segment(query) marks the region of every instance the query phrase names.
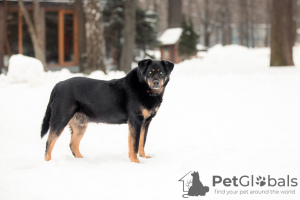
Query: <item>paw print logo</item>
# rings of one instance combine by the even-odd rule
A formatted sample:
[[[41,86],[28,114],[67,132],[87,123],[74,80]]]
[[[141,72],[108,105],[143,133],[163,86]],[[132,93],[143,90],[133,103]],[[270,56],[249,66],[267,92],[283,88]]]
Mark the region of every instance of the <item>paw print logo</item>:
[[[257,176],[257,180],[256,184],[262,186],[264,186],[266,184],[265,179],[265,177],[263,177],[259,176],[258,178]]]

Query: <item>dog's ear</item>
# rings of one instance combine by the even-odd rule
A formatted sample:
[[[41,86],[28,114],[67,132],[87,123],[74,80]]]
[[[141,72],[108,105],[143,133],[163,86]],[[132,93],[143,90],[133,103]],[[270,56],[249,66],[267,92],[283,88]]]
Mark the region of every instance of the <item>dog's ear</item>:
[[[149,65],[153,62],[152,61],[151,59],[145,59],[138,62],[138,67],[141,73],[143,74],[146,70],[148,65]]]
[[[174,67],[174,63],[173,63],[169,61],[161,60],[161,62],[164,67],[167,74],[167,75],[171,75],[170,74],[172,71]]]

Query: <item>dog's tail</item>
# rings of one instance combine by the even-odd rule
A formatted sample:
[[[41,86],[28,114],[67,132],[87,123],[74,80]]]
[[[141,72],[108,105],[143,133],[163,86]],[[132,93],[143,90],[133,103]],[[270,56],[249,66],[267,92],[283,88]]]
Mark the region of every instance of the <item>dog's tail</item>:
[[[44,118],[43,119],[42,125],[41,128],[41,138],[43,138],[44,134],[45,136],[47,132],[48,132],[50,124],[51,112],[51,105],[53,101],[54,97],[54,89],[53,89],[50,96],[49,103],[48,103]]]

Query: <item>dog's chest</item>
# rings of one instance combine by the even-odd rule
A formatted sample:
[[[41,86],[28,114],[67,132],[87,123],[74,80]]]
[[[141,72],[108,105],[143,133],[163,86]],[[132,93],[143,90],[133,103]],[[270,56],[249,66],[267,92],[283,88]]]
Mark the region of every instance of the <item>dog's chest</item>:
[[[148,109],[144,107],[141,108],[141,113],[144,119],[146,119],[151,118],[155,116],[160,106],[160,105],[157,106],[150,109]]]

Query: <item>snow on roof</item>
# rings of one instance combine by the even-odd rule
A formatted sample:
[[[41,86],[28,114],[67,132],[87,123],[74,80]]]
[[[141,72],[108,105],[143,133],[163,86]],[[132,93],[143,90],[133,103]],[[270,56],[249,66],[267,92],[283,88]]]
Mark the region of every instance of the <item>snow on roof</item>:
[[[182,28],[171,28],[169,29],[168,29],[161,35],[159,39],[163,45],[167,45],[174,44],[178,41],[180,37],[182,32]]]

